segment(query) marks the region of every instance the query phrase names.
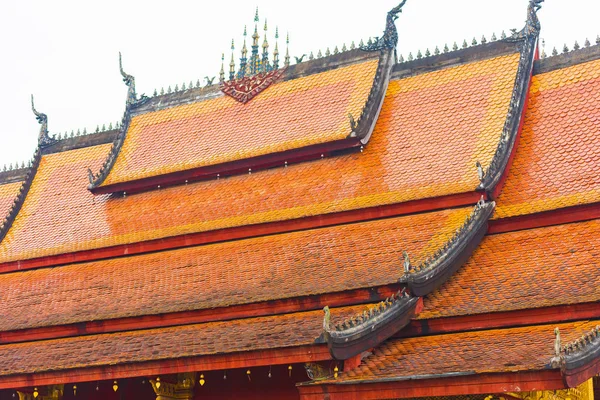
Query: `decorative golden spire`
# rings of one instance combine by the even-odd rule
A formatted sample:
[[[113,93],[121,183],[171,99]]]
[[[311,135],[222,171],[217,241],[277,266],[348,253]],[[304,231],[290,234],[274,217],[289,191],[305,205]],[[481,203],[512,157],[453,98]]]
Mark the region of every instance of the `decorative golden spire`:
[[[284,65],[286,68],[290,65],[289,46],[289,32],[287,33],[286,42],[286,53],[284,61]]]
[[[220,80],[218,81],[221,83],[223,83],[225,79],[224,64],[224,53],[222,53],[222,62],[219,76]]]
[[[276,25],[275,42],[275,48],[273,54],[274,58],[273,59],[273,69],[278,69],[279,67],[279,57],[278,42],[279,36],[278,32],[278,28]]]
[[[234,46],[234,41],[232,38],[231,51],[232,51],[230,64],[229,79],[232,80],[235,78],[235,68],[234,51],[235,47]]]
[[[265,19],[264,30],[264,38],[262,46],[263,51],[262,54],[262,58],[261,63],[260,72],[268,72],[270,68],[268,57],[268,50],[269,46],[267,38],[267,19]]]

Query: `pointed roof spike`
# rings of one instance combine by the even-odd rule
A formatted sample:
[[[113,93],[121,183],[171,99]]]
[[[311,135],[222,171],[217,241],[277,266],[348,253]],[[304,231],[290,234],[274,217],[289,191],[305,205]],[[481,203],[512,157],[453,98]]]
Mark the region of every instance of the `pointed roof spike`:
[[[186,86],[185,81],[182,85],[181,90],[184,91],[186,90]]]
[[[600,44],[600,35],[598,35],[595,41],[596,44]]]
[[[165,94],[164,87],[161,87],[160,95],[164,95]]]
[[[411,52],[409,52],[408,57],[408,61],[413,61],[414,58]]]
[[[313,60],[314,59],[314,55],[312,51],[311,51],[309,55],[309,60]]]
[[[455,41],[453,44],[452,50],[455,51],[457,51],[459,47],[458,46],[457,42]]]
[[[542,49],[541,58],[543,59],[547,58],[547,53],[546,55],[545,49]]]
[[[438,46],[436,46],[434,50],[434,55],[438,55],[440,54],[440,50]]]
[[[496,41],[497,39],[495,32],[494,32],[491,37],[492,42],[493,41]]]
[[[334,54],[338,54],[339,52],[338,46],[335,46],[333,53]]]
[[[317,54],[317,58],[322,58],[323,56],[321,50],[319,50]]]
[[[73,129],[70,133],[69,137],[73,138],[74,137],[74,133]]]
[[[258,5],[256,8],[254,20],[255,22],[259,22],[259,18]]]
[[[430,57],[431,55],[431,53],[429,49],[427,48],[425,53],[425,57]]]
[[[97,125],[96,129],[95,133],[96,131],[96,133],[100,131],[100,129],[99,125]]]
[[[348,50],[345,43],[344,42],[341,50],[342,52],[346,52]]]
[[[104,123],[102,126],[102,131],[106,131],[106,127]]]
[[[190,80],[188,88],[191,89],[193,88],[193,82],[194,81]]]
[[[422,54],[420,50],[418,50],[416,57],[417,59],[421,59],[422,58]]]
[[[576,50],[580,49],[580,44],[579,46],[578,41],[575,41],[573,49]]]
[[[350,50],[354,50],[356,47],[355,43],[356,42],[352,41],[350,46]]]
[[[109,130],[112,130],[113,128],[112,122],[110,123],[109,124]]]
[[[555,46],[552,51],[552,56],[557,56],[558,54],[558,52]]]
[[[362,38],[359,43],[359,47],[364,47],[364,42]]]
[[[80,136],[81,134],[81,132],[79,128],[76,133],[76,136]]]
[[[462,46],[463,48],[467,48],[468,46],[468,42],[467,44],[466,38],[463,42]]]
[[[565,43],[562,50],[563,53],[568,53],[569,51],[569,49]]]
[[[198,78],[195,85],[196,88],[199,88],[200,86],[200,81]]]
[[[155,87],[153,94],[153,96],[157,96],[158,94],[157,90]]]
[[[176,84],[174,90],[174,92],[178,92],[179,90],[178,84]]]
[[[444,53],[448,53],[449,52],[449,48],[447,44],[445,44],[443,50]]]
[[[478,44],[477,39],[474,37],[471,43],[472,46],[474,46]]]
[[[325,53],[325,55],[326,57],[331,55],[331,52],[328,46]]]
[[[502,29],[501,35],[501,39],[506,39],[507,36],[506,35],[505,31],[503,30]]]
[[[487,39],[486,39],[485,35],[482,35],[481,42],[483,44],[487,43]]]
[[[591,44],[588,38],[587,37],[584,43],[585,48],[586,47],[590,47]]]
[[[172,90],[170,85],[169,84],[167,91],[167,93],[172,93]]]
[[[405,62],[404,58],[403,58],[402,54],[400,54],[398,62],[401,63]]]

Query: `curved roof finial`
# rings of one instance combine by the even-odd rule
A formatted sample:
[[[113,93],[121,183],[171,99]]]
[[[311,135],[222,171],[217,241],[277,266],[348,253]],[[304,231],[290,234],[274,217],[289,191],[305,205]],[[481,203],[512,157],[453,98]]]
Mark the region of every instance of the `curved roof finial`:
[[[403,0],[401,3],[392,9],[387,13],[386,22],[386,27],[383,35],[381,38],[377,38],[374,42],[365,46],[361,46],[361,50],[372,51],[386,49],[395,49],[397,45],[398,41],[398,34],[397,29],[394,21],[398,18],[398,14],[402,12],[402,9],[405,4],[407,0]]]
[[[544,0],[530,0],[528,5],[527,14],[527,19],[525,27],[520,31],[516,32],[514,29],[513,35],[506,39],[509,41],[515,41],[524,39],[530,37],[534,36],[538,36],[541,29],[541,25],[537,13],[541,8]]]
[[[135,88],[135,78],[131,75],[124,72],[122,65],[122,56],[120,51],[119,54],[119,66],[120,72],[123,78],[123,82],[128,86],[127,104],[132,104],[136,102],[137,98]]]
[[[47,121],[48,119],[46,114],[38,112],[35,108],[34,101],[34,97],[31,93],[31,102],[32,110],[38,122],[41,126],[38,138],[38,144],[41,148],[50,145],[55,141],[49,137]]]

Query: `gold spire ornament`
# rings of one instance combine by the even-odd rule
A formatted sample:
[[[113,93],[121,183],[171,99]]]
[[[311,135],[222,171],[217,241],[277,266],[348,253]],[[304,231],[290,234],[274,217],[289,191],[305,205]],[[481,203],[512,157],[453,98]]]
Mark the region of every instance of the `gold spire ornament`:
[[[202,373],[200,376],[199,383],[201,386],[205,386],[204,385],[206,382],[204,378],[204,376]]]
[[[113,381],[113,385],[112,387],[114,392],[117,392],[119,387],[117,381],[115,380]]]

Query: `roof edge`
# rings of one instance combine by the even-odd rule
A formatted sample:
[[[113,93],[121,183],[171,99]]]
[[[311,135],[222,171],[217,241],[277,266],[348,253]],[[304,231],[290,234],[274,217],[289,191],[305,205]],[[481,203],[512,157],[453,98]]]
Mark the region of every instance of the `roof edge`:
[[[405,274],[399,282],[406,282],[412,295],[419,296],[426,296],[438,288],[450,278],[470,257],[473,252],[479,245],[487,231],[489,222],[495,208],[495,201],[485,202],[482,197],[466,220],[449,241],[433,255],[413,269],[406,253],[404,265]]]
[[[538,38],[541,27],[536,14],[544,0],[530,0],[526,25],[521,31],[506,39],[506,41],[519,43],[521,54],[506,120],[502,131],[497,149],[485,173],[481,164],[477,161],[480,182],[476,190],[485,191],[492,200],[498,195],[511,163],[521,130],[527,103],[533,70],[534,61],[538,56]]]
[[[346,360],[357,355],[370,348],[377,346],[403,328],[409,323],[412,318],[422,310],[423,306],[422,298],[409,295],[404,288],[396,294],[389,297],[384,301],[378,303],[364,311],[363,313],[350,318],[332,328],[330,324],[330,315],[328,306],[324,308],[325,313],[323,338],[327,341],[329,350],[334,359],[341,360]]]
[[[567,386],[572,387],[576,386],[596,375],[600,372],[600,325],[597,326],[577,339],[562,346],[559,328],[555,328],[555,333],[556,337],[554,347],[555,355],[550,361],[550,367],[555,368],[560,368],[564,379]]]
[[[593,46],[583,48],[562,54],[541,59],[535,61],[534,66],[533,74],[537,75],[553,71],[570,67],[576,65],[600,59],[600,43]]]

